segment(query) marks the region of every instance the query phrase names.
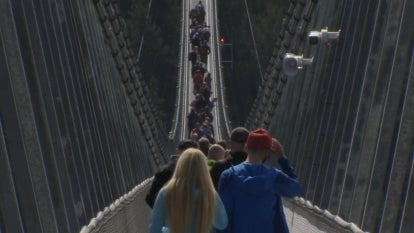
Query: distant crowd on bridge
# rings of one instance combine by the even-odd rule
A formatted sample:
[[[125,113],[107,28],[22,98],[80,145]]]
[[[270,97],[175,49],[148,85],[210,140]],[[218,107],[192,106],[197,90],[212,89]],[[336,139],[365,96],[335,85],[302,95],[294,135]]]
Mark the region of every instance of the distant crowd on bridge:
[[[214,128],[212,124],[213,118],[212,109],[213,109],[216,98],[211,98],[212,92],[212,78],[211,74],[207,69],[207,59],[210,52],[210,28],[205,21],[206,12],[203,3],[200,1],[190,10],[189,17],[191,23],[190,28],[189,38],[191,46],[191,50],[188,55],[188,59],[191,63],[191,74],[192,78],[194,99],[190,104],[190,111],[187,117],[188,137],[193,140],[197,141],[205,137],[210,143],[215,143],[214,134]]]
[[[146,196],[146,202],[153,209],[149,226],[150,233],[172,232],[181,233],[209,233],[213,232],[242,233],[262,232],[271,233],[288,233],[289,229],[287,225],[283,209],[282,197],[292,198],[300,195],[301,188],[293,168],[285,155],[282,144],[265,129],[261,128],[250,131],[243,127],[234,128],[228,140],[215,142],[212,122],[213,118],[212,111],[216,98],[211,99],[211,92],[212,77],[206,68],[207,62],[207,56],[210,52],[210,29],[205,22],[206,11],[203,4],[200,0],[190,11],[190,34],[191,50],[188,55],[188,59],[191,63],[191,72],[193,83],[194,100],[190,104],[190,112],[187,117],[189,138],[179,143],[175,153],[167,164],[159,168],[154,177],[152,185]],[[266,162],[270,158],[277,159],[280,169],[269,166]]]

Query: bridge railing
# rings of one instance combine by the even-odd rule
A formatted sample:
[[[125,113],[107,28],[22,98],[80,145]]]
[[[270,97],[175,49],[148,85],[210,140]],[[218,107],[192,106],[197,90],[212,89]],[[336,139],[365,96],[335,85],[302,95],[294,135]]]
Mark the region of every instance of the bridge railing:
[[[215,24],[211,25],[212,29],[212,39],[211,41],[212,45],[217,51],[213,54],[217,57],[214,58],[216,62],[215,65],[215,76],[218,94],[217,108],[220,108],[219,115],[220,128],[218,129],[221,133],[221,137],[225,139],[229,138],[231,130],[231,122],[228,117],[228,112],[225,95],[225,88],[222,73],[221,47],[218,40],[219,30],[218,26],[219,24],[217,5],[217,0],[213,0],[212,9],[210,12],[212,12],[212,18],[214,23]]]
[[[102,233],[123,232],[127,233],[146,232],[150,221],[151,210],[146,204],[144,200],[146,194],[152,182],[153,178],[149,178],[138,185],[100,212],[95,217],[91,219],[88,225],[82,227],[80,233]],[[332,214],[327,210],[320,209],[318,206],[312,204],[311,202],[300,197],[293,199],[284,199],[285,206],[285,212],[290,231],[296,233],[324,232],[335,233],[364,233],[361,229],[353,223],[343,220],[340,216]]]
[[[183,79],[185,73],[184,69],[184,65],[187,61],[187,54],[185,54],[185,49],[183,48],[187,42],[185,41],[187,37],[185,25],[189,23],[186,22],[187,18],[187,10],[185,6],[186,1],[182,1],[182,16],[181,20],[182,28],[181,26],[180,52],[178,70],[178,77],[176,89],[176,97],[174,115],[171,129],[169,133],[169,139],[172,140],[177,141],[181,140],[180,135],[178,132],[178,128],[180,127],[179,123],[181,119],[180,118],[182,114],[182,108],[185,106],[181,106],[183,102],[182,100],[183,96],[182,94],[184,86]]]
[[[171,151],[173,146],[164,127],[159,123],[161,122],[152,101],[148,96],[151,96],[148,86],[143,79],[135,52],[131,47],[125,21],[120,15],[117,1],[94,0],[96,10],[105,33],[113,57],[116,62],[120,75],[131,105],[142,129],[145,134],[145,138],[152,152],[152,156],[157,164],[161,164],[167,160],[167,151]]]
[[[148,190],[153,179],[151,178],[144,181],[135,187],[129,192],[119,198],[113,203],[102,211],[98,213],[96,217],[92,218],[87,226],[83,226],[80,233],[102,233],[125,232],[147,232],[150,209],[146,205],[144,201],[144,197]]]
[[[303,186],[303,195],[324,208],[354,222],[366,230],[376,232],[411,232],[413,228],[413,204],[413,140],[414,136],[413,123],[414,116],[413,107],[413,46],[412,42],[414,29],[408,25],[413,19],[409,12],[413,11],[414,5],[402,0],[394,0],[385,5],[376,1],[362,1],[358,2],[321,0],[317,1],[292,0],[288,15],[290,19],[284,22],[283,40],[276,42],[277,50],[270,62],[268,79],[260,91],[247,123],[248,128],[264,126],[281,139],[292,163]],[[292,52],[315,58],[315,63],[304,69],[296,76],[287,78],[281,71],[283,53]],[[331,41],[327,44],[309,45],[306,36],[305,30],[319,30],[328,26],[332,30],[342,30],[338,41]]]

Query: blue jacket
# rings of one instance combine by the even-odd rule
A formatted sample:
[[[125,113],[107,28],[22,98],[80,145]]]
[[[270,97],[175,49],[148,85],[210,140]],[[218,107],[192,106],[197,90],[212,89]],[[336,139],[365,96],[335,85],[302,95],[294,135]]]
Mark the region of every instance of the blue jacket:
[[[272,233],[284,233],[288,232],[287,226],[283,211],[281,197],[287,197],[291,198],[299,195],[301,189],[298,181],[286,158],[282,158],[279,163],[286,172],[283,172],[277,169],[264,164],[254,164],[245,162],[231,167],[223,172],[220,178],[218,192],[225,206],[229,221],[228,227],[222,232],[233,233],[250,233],[255,232]]]

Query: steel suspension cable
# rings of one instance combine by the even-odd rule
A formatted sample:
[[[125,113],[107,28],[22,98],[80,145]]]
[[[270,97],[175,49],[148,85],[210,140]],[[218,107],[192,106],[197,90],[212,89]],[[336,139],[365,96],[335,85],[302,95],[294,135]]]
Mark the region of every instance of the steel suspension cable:
[[[264,80],[263,77],[262,71],[259,58],[258,52],[255,39],[254,34],[252,27],[252,25],[248,8],[247,2],[248,1],[244,0],[247,16],[249,22],[249,26],[253,42],[254,50],[255,48],[256,59],[258,64],[260,75],[262,81]]]
[[[142,47],[144,42],[145,32],[147,30],[145,30],[141,38],[139,49],[137,57],[138,62],[140,60],[141,50],[142,52]],[[152,3],[152,0],[149,1],[148,9],[145,21],[145,28],[146,28],[148,21],[149,16]]]

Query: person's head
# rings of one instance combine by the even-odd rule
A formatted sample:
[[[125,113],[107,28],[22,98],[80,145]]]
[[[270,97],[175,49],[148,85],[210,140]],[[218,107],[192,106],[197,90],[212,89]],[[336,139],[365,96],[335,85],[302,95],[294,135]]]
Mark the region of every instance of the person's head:
[[[195,142],[196,142],[198,138],[198,134],[196,132],[192,132],[194,133],[191,133],[190,139]]]
[[[245,144],[249,135],[249,131],[246,128],[242,127],[238,127],[234,129],[233,129],[231,133],[230,139],[230,143],[229,141],[231,151],[245,151]]]
[[[183,152],[177,162],[176,168],[174,172],[173,177],[174,178],[182,180],[186,179],[185,184],[186,182],[193,187],[196,185],[204,185],[204,183],[209,183],[210,180],[203,176],[208,173],[208,170],[206,157],[201,150],[194,148],[189,148]]]
[[[258,129],[251,131],[247,139],[246,145],[246,149],[248,153],[248,160],[253,161],[258,161],[262,162],[270,154],[270,150],[272,146],[272,138],[269,132],[266,130],[262,128],[258,128]]]
[[[225,155],[225,149],[221,146],[217,144],[212,144],[214,145],[211,145],[208,151],[208,158],[216,161],[224,159]]]
[[[202,124],[198,121],[196,121],[195,124],[194,128],[199,129],[199,128],[201,125]]]
[[[224,140],[220,140],[216,143],[218,144],[224,148],[225,149],[227,149],[227,142]]]
[[[207,159],[203,153],[197,149],[190,148],[184,151],[178,160],[173,176],[163,189],[166,191],[166,214],[171,232],[185,232],[186,227],[190,224],[193,213],[193,205],[197,204],[196,211],[196,232],[209,232],[211,227],[215,210],[215,190],[208,170]],[[198,187],[199,191],[197,197],[194,196],[194,187]],[[194,201],[196,197],[198,201]]]
[[[190,148],[198,148],[198,146],[197,142],[196,142],[192,140],[183,140],[185,141],[181,141],[178,145],[176,149],[177,156],[178,155],[179,155],[187,149]]]
[[[208,155],[208,151],[210,146],[210,141],[205,137],[201,137],[198,141],[199,147],[200,149],[204,154],[206,156]]]

